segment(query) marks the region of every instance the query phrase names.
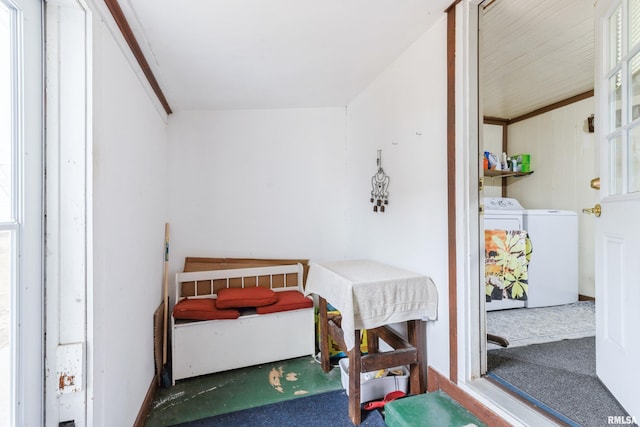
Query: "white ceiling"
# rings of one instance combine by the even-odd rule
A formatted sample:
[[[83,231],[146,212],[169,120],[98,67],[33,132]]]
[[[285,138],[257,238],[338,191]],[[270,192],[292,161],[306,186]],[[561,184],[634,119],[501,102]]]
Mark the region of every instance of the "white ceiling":
[[[156,0],[120,0],[121,7],[173,111],[192,110],[345,106],[438,19],[453,0]]]
[[[593,0],[495,0],[484,10],[482,30],[481,57],[484,116],[511,119],[594,88],[594,43]]]
[[[192,110],[345,106],[439,18],[453,0],[120,0],[120,4],[173,111]],[[593,0],[487,0],[481,32],[482,96],[485,116],[510,119],[586,91],[593,89]]]

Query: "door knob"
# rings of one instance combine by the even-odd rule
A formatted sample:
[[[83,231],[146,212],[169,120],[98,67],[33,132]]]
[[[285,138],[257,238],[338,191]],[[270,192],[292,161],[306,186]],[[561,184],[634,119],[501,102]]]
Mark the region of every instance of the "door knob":
[[[593,179],[590,182],[590,186],[591,188],[596,190],[600,190],[600,178],[598,177]]]
[[[600,217],[601,215],[601,206],[600,204],[596,204],[593,208],[589,208],[583,209],[583,213],[592,214],[596,216],[596,217]]]

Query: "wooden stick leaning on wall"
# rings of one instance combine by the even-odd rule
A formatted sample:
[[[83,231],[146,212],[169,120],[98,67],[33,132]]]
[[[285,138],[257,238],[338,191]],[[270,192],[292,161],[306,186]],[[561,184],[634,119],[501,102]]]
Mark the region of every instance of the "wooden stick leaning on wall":
[[[164,306],[163,321],[163,348],[162,361],[161,384],[163,387],[167,387],[171,384],[171,380],[167,365],[168,341],[168,311],[169,305],[168,282],[169,254],[169,223],[165,223],[164,259],[163,278],[163,302]]]

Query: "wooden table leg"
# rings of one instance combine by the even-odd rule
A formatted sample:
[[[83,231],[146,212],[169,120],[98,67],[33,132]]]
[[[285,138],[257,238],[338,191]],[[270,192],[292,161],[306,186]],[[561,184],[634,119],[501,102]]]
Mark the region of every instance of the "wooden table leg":
[[[366,330],[367,338],[367,353],[371,354],[376,353],[378,353],[379,349],[379,336],[370,330]]]
[[[349,417],[354,425],[359,425],[361,422],[361,386],[360,382],[361,374],[360,330],[355,329],[355,344],[353,349],[348,352],[349,362]]]
[[[407,331],[410,344],[416,348],[417,352],[417,363],[410,365],[410,394],[421,394],[425,392],[427,383],[426,378],[427,370],[426,361],[427,363],[426,350],[426,322],[419,320],[412,320],[407,322]]]
[[[319,297],[319,348],[321,355],[321,366],[324,372],[329,372],[331,369],[329,347],[329,331],[328,326],[327,301],[323,297]]]

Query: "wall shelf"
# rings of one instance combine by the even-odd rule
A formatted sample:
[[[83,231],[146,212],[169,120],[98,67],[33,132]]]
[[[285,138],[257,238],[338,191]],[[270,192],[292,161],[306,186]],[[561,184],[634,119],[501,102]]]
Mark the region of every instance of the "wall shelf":
[[[503,178],[510,177],[514,177],[527,176],[533,173],[533,171],[525,172],[502,171],[490,170],[484,170],[484,176],[493,177],[499,177]]]

